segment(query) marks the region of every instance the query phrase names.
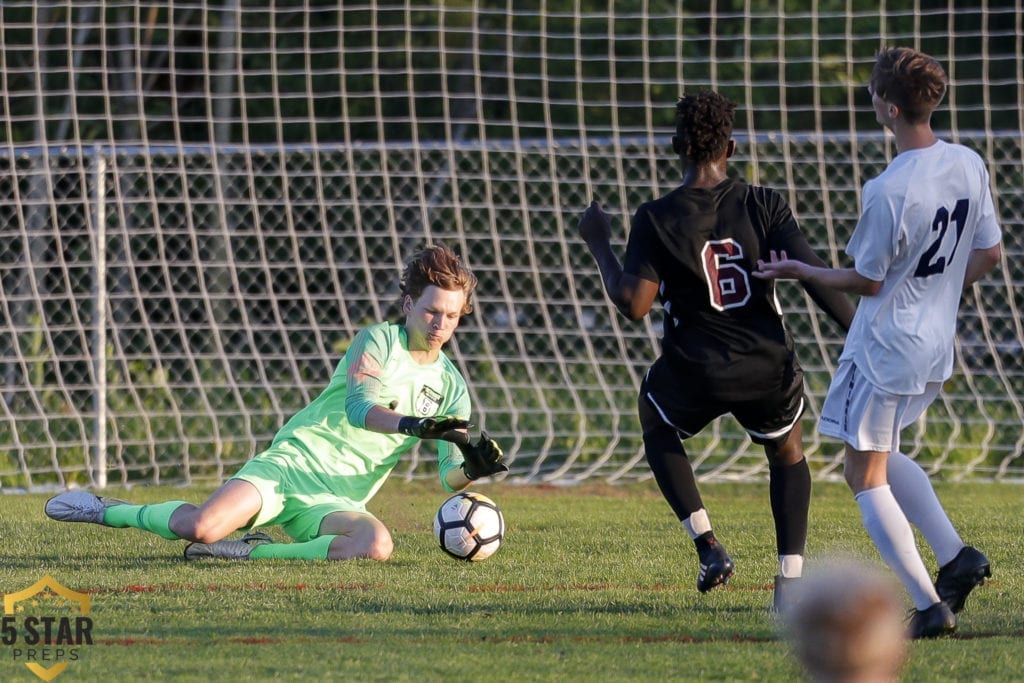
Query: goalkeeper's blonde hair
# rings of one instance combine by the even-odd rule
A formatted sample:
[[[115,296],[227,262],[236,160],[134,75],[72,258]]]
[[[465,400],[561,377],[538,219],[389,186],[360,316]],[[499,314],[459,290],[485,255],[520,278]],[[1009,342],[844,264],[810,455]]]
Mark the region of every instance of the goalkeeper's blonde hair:
[[[427,287],[432,285],[449,291],[462,290],[465,294],[465,303],[461,312],[464,315],[473,311],[472,295],[478,283],[477,278],[454,251],[445,245],[429,245],[416,252],[403,271],[400,285],[402,296],[410,296],[415,302]]]

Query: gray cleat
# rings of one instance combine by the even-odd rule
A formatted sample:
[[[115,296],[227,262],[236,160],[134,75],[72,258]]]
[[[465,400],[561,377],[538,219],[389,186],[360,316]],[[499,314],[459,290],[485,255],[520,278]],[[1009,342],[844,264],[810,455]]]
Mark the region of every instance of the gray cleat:
[[[241,560],[248,560],[254,546],[272,542],[271,536],[263,532],[251,532],[240,539],[222,540],[207,544],[199,543],[191,543],[184,549],[184,556],[186,560],[214,559]]]
[[[72,522],[84,522],[105,525],[103,519],[105,510],[112,506],[128,504],[124,501],[107,497],[103,497],[81,490],[73,490],[61,493],[49,499],[45,504],[44,510],[47,516],[57,521]]]

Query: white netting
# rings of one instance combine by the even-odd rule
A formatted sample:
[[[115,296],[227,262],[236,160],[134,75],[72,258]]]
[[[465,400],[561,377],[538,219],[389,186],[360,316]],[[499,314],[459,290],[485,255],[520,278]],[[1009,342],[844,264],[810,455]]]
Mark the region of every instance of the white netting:
[[[860,11],[853,2],[817,2],[814,10],[788,12],[767,1],[701,3],[589,2],[330,3],[308,1],[299,9],[240,2],[7,2],[0,6],[0,231],[0,449],[0,485],[9,489],[69,483],[219,481],[262,447],[289,415],[318,393],[356,329],[394,315],[399,265],[423,242],[445,241],[465,255],[480,277],[477,312],[465,319],[452,352],[470,380],[481,424],[513,455],[511,478],[538,481],[647,477],[634,408],[639,378],[654,356],[661,314],[635,324],[614,315],[588,253],[575,236],[576,218],[594,195],[616,214],[623,239],[630,210],[679,180],[668,143],[676,97],[685,90],[714,87],[739,102],[735,173],[785,192],[813,244],[836,265],[858,214],[860,189],[895,153],[874,122],[864,86],[878,46],[910,43],[946,63],[954,87],[935,124],[946,136],[978,149],[989,165],[1005,234],[1003,265],[965,296],[956,374],[923,423],[905,434],[906,447],[937,476],[1010,480],[1024,475],[1021,285],[1024,144],[1021,1],[950,1],[942,11],[907,0]],[[842,339],[793,284],[781,291],[808,376],[808,454],[822,477],[836,468],[837,444],[815,438],[813,423]],[[727,417],[688,443],[700,474],[709,478],[764,477],[764,456]],[[432,472],[426,450],[399,467],[407,477]]]

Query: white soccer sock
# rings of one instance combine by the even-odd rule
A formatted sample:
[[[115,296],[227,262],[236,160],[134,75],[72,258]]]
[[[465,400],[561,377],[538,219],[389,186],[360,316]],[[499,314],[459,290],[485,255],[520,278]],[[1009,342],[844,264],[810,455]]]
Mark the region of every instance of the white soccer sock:
[[[860,492],[855,499],[861,511],[863,524],[883,558],[908,590],[917,610],[923,610],[940,601],[916,546],[912,528],[892,493],[888,484]]]
[[[779,575],[785,578],[794,578],[801,577],[804,558],[800,555],[791,554],[789,555],[779,555]]]
[[[692,513],[683,523],[691,538],[695,539],[707,532],[711,531],[712,527],[705,509],[701,509]]]
[[[934,554],[939,567],[954,559],[964,546],[964,542],[954,527],[936,495],[931,482],[924,470],[908,456],[899,452],[892,452],[888,458],[887,469],[887,477],[893,494],[909,522],[918,528],[926,539]]]

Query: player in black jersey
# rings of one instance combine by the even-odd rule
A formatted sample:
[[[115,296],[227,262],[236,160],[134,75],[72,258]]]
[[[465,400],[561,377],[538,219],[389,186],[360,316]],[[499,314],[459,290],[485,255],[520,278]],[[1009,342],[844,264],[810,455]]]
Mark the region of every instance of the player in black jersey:
[[[581,217],[578,229],[598,265],[607,294],[621,313],[635,321],[648,314],[657,295],[665,311],[661,354],[648,371],[641,385],[639,412],[647,461],[665,498],[694,540],[700,561],[697,589],[704,593],[732,577],[735,563],[715,537],[682,442],[720,416],[730,412],[765,451],[770,467],[770,504],[774,519],[779,563],[774,606],[779,609],[785,580],[801,576],[812,478],[802,450],[803,375],[771,283],[750,276],[760,258],[766,261],[770,252],[784,250],[793,258],[817,265],[825,265],[809,246],[783,197],[771,189],[751,185],[727,174],[727,159],[736,151],[732,135],[735,105],[717,92],[702,92],[681,97],[676,106],[676,132],[671,142],[682,163],[683,184],[662,197],[642,204],[633,217],[623,265],[610,247],[611,221],[595,200]],[[846,331],[854,314],[852,303],[840,292],[804,284],[809,295]]]

